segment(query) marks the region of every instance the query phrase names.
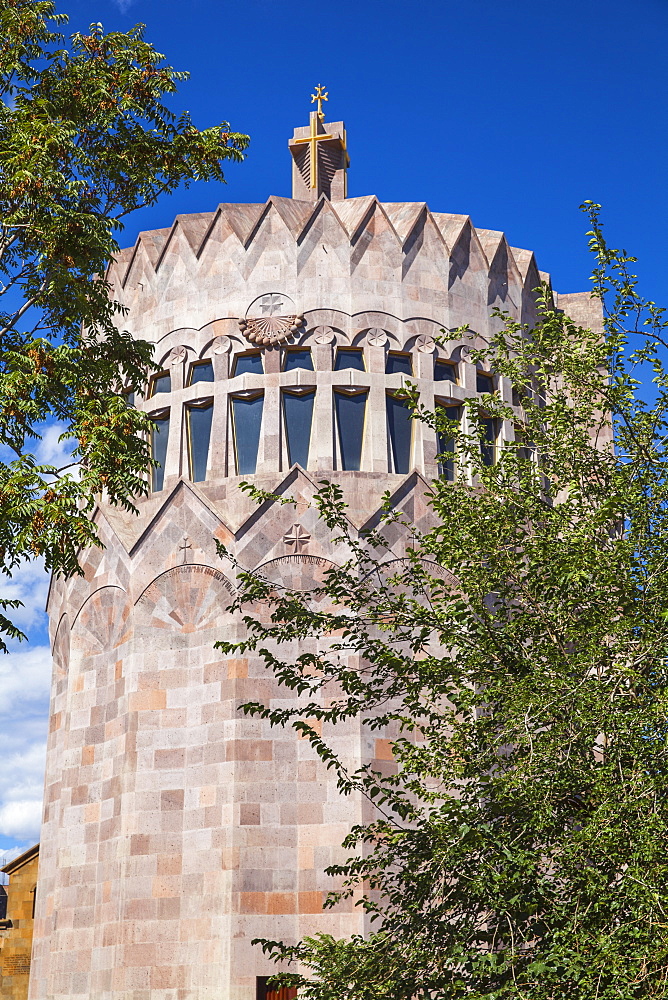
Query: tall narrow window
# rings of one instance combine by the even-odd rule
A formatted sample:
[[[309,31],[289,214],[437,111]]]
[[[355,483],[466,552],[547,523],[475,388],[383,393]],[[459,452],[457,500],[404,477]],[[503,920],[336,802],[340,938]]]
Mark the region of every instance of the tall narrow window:
[[[443,476],[447,481],[454,481],[455,477],[455,443],[453,438],[448,436],[446,432],[440,430],[437,434],[437,445],[439,456],[439,475]],[[439,408],[443,416],[447,419],[453,421],[459,421],[460,417],[460,411],[458,406],[441,406]]]
[[[231,397],[232,425],[236,470],[237,475],[255,474],[256,469],[263,410],[263,394],[257,393],[244,396],[237,396]]]
[[[353,369],[365,371],[363,353],[361,349],[337,349],[334,370]]]
[[[150,389],[149,396],[153,396],[159,393],[167,392],[171,392],[171,376],[167,371],[153,376],[150,385]]]
[[[334,399],[341,466],[343,470],[360,471],[365,419],[365,415],[367,396],[367,392],[350,393],[339,390],[334,390]]]
[[[456,366],[449,362],[438,360],[436,360],[434,367],[434,381],[448,381],[456,383],[457,381],[457,373]]]
[[[156,426],[151,433],[151,458],[158,463],[157,466],[152,467],[151,478],[152,491],[159,491],[163,489],[164,481],[164,471],[166,460],[169,431],[170,416],[169,411],[150,416]]]
[[[214,382],[213,362],[209,360],[195,362],[190,368],[189,381],[190,385],[200,382]]]
[[[480,422],[483,435],[481,442],[481,456],[483,464],[487,466],[495,465],[496,457],[497,432],[498,433],[497,421],[495,418],[483,417]]]
[[[412,360],[411,355],[407,353],[389,352],[387,356],[386,365],[386,374],[402,373],[409,375],[413,375]]]
[[[476,372],[476,386],[477,392],[490,394],[495,391],[494,378],[492,375],[478,371]]]
[[[201,405],[191,405],[187,407],[187,428],[190,477],[193,482],[205,481],[206,477],[213,411],[213,402],[209,401]]]
[[[235,357],[233,372],[233,376],[244,374],[263,374],[263,370],[262,357],[260,352],[251,352],[253,353],[240,354]]]
[[[404,474],[409,472],[411,447],[412,427],[411,411],[405,401],[387,393],[386,403],[387,422],[391,456],[392,472]]]
[[[284,370],[289,371],[299,368],[307,370],[314,370],[312,358],[310,349],[289,349],[285,351],[284,360]]]
[[[308,460],[315,394],[315,390],[310,390],[306,392],[286,391],[282,392],[284,417],[289,465],[299,464],[302,468],[306,469],[308,465]]]

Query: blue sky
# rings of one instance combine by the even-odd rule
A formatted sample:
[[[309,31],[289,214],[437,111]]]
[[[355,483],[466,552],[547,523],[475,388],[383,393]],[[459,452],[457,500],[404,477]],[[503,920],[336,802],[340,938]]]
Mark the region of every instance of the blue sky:
[[[588,198],[602,203],[609,241],[637,255],[643,293],[668,305],[668,276],[665,233],[668,214],[666,102],[668,0],[639,0],[633,5],[615,0],[561,0],[556,4],[486,0],[441,0],[412,5],[394,0],[329,3],[259,0],[67,0],[58,7],[69,14],[72,31],[99,20],[108,29],[127,29],[139,20],[147,24],[147,36],[177,69],[190,69],[191,77],[171,104],[176,111],[189,110],[200,128],[224,120],[253,138],[245,163],[229,167],[227,185],[196,185],[129,219],[121,243],[130,245],[140,230],[167,226],[178,213],[212,209],[219,201],[262,202],[271,194],[290,195],[290,158],[285,146],[294,126],[307,124],[313,85],[322,82],[329,92],[328,119],[346,121],[351,159],[349,195],[375,194],[385,201],[426,201],[433,210],[469,214],[479,227],[504,230],[511,244],[532,249],[560,292],[587,289],[590,264],[580,203]],[[23,616],[32,644],[0,661],[0,853],[30,844],[37,838],[50,670],[42,612],[47,585],[38,567],[28,567],[12,582],[12,591],[27,600]],[[40,449],[45,460],[60,448],[52,429]]]

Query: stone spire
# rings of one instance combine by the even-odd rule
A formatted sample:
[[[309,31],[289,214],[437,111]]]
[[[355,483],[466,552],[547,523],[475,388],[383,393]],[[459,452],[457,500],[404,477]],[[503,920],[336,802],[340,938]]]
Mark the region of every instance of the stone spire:
[[[347,169],[349,161],[346,145],[346,130],[343,122],[325,124],[322,102],[328,100],[328,95],[321,85],[317,85],[315,94],[311,95],[312,103],[317,102],[317,110],[310,112],[310,125],[296,128],[289,146],[293,159],[292,198],[303,201],[315,201],[323,194],[331,200],[341,201],[347,197]]]

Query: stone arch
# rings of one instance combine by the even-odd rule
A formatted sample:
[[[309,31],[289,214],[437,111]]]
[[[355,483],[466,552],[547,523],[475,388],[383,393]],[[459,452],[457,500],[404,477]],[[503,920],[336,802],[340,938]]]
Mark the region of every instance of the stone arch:
[[[209,566],[201,564],[185,564],[167,570],[154,579],[145,589],[134,604],[137,610],[137,624],[188,634],[211,628],[218,628],[229,619],[228,607],[234,598],[235,589],[222,572]]]
[[[108,585],[97,590],[88,597],[77,613],[72,625],[71,640],[73,650],[88,656],[104,652],[118,647],[129,638],[131,606],[127,592],[117,585]]]
[[[294,591],[308,592],[322,585],[325,579],[324,575],[327,569],[335,568],[336,564],[327,558],[306,553],[291,553],[269,560],[255,568],[254,573],[263,577],[273,583]]]

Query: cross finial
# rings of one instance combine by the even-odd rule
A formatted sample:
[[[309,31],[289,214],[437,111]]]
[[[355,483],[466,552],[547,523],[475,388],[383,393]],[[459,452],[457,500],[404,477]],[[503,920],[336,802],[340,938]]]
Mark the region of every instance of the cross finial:
[[[318,106],[317,113],[320,120],[323,121],[325,116],[322,110],[322,101],[328,101],[328,92],[324,92],[324,85],[315,85],[315,89],[316,93],[311,95],[311,103],[317,102]]]

